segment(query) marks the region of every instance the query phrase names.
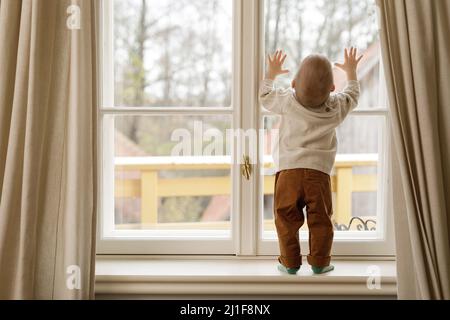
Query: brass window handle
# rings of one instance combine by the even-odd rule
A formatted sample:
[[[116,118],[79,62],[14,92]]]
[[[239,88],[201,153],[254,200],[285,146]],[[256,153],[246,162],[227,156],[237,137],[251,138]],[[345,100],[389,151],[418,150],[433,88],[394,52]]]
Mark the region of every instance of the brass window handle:
[[[242,175],[248,180],[250,180],[252,173],[252,167],[250,163],[250,157],[245,155],[243,157],[243,161],[244,161],[241,167],[242,171]]]

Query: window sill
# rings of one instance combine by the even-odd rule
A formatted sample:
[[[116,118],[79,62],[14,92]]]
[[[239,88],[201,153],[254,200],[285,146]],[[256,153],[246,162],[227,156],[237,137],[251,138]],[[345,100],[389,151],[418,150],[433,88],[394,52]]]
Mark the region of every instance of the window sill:
[[[152,296],[184,295],[257,296],[269,296],[274,297],[285,296],[334,297],[341,296],[396,297],[396,270],[395,261],[379,261],[369,260],[365,261],[335,260],[336,270],[326,275],[320,276],[313,275],[308,265],[304,265],[296,277],[278,273],[276,260],[256,258],[252,259],[218,259],[192,258],[186,259],[127,257],[98,257],[96,267],[96,295],[101,296],[125,296],[129,295]],[[370,290],[367,286],[370,266],[375,266],[379,268],[381,279],[381,288]]]

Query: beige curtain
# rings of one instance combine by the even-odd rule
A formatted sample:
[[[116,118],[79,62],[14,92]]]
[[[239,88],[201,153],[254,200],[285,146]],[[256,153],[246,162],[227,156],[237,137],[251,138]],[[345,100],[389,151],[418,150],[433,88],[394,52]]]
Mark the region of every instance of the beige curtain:
[[[391,108],[393,138],[396,153],[393,161],[392,179],[395,188],[404,192],[397,194],[394,209],[396,227],[399,295],[399,299],[450,299],[450,104],[450,0],[378,0],[382,25],[382,40],[385,68]]]
[[[1,0],[0,9],[0,251],[0,299],[88,299],[93,297],[96,206],[96,62],[96,0]]]

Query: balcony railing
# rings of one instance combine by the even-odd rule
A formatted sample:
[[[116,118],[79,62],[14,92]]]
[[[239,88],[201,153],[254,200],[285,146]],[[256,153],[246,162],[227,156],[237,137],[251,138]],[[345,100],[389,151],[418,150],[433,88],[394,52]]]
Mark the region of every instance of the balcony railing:
[[[189,197],[229,195],[231,191],[231,180],[230,176],[204,177],[160,178],[159,171],[178,171],[231,170],[230,157],[148,157],[144,158],[116,158],[115,168],[116,172],[127,173],[139,173],[137,177],[123,178],[117,179],[115,185],[115,198],[141,198],[140,214],[141,220],[139,224],[115,225],[119,229],[204,229],[221,230],[230,228],[229,222],[164,223],[158,223],[158,199],[162,197]],[[377,190],[377,174],[356,174],[354,169],[359,167],[376,168],[378,164],[378,156],[374,154],[360,154],[356,155],[338,155],[332,177],[332,188],[335,193],[334,214],[334,222],[337,228],[345,230],[352,219],[352,193],[357,192],[373,192]],[[273,188],[275,178],[273,174],[268,174],[264,177],[264,195],[273,195]],[[273,162],[267,156],[264,166],[266,172],[273,172]],[[265,220],[265,230],[273,229],[273,220]],[[376,225],[376,218],[367,218],[371,221]]]

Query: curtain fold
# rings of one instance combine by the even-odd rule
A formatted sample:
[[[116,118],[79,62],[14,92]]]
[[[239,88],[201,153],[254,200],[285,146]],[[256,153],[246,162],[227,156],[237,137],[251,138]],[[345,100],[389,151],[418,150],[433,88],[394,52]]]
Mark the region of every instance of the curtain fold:
[[[396,153],[393,160],[392,180],[397,190],[403,189],[402,197],[397,198],[394,207],[397,247],[399,299],[450,299],[450,159],[449,148],[450,142],[450,43],[447,38],[450,33],[450,0],[425,1],[419,0],[377,0],[380,9],[383,56],[391,110],[393,141]]]
[[[97,68],[96,64],[97,0],[1,0],[0,7],[0,91],[0,299],[93,299],[96,215],[96,149],[97,97],[96,86]]]

